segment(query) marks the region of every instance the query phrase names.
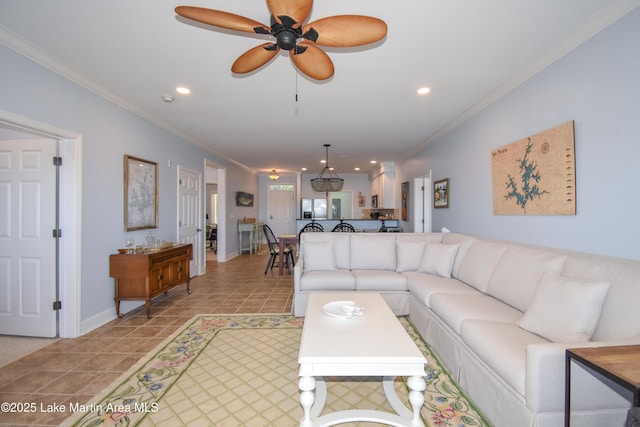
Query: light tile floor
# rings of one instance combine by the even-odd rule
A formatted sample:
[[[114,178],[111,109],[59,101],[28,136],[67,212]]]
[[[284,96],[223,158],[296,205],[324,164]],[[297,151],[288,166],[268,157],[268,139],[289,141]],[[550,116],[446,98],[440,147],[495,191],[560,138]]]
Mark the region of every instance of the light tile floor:
[[[224,263],[207,261],[207,274],[191,279],[192,295],[187,295],[184,285],[174,288],[166,295],[161,295],[152,301],[152,319],[147,319],[143,306],[83,336],[73,339],[61,339],[0,369],[0,402],[11,402],[16,406],[36,410],[9,413],[0,410],[0,425],[23,426],[55,426],[71,414],[67,412],[71,402],[82,404],[109,384],[194,315],[208,313],[232,314],[249,313],[290,313],[292,308],[293,286],[293,275],[278,276],[277,267],[265,276],[264,271],[267,264],[268,252],[251,255],[245,254]],[[67,408],[66,413],[55,412],[55,408]]]

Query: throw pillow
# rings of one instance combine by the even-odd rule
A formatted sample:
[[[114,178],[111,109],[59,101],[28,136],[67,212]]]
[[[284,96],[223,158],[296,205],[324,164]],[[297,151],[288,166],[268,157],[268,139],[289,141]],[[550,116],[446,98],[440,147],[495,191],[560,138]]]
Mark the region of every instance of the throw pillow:
[[[333,241],[326,241],[324,242],[305,242],[303,250],[304,270],[307,271],[315,271],[336,270],[335,254]]]
[[[608,281],[592,280],[565,277],[552,273],[545,273],[541,280],[531,305],[522,318],[517,322],[518,326],[554,342],[568,343],[589,341],[597,326],[610,283]]]
[[[412,271],[417,271],[422,260],[426,243],[425,241],[401,241],[396,241],[397,263],[396,272]]]
[[[429,243],[431,244],[426,244],[422,261],[418,270],[420,272],[434,274],[441,277],[447,278],[451,278],[451,273],[457,252],[460,246],[459,244],[445,244]]]

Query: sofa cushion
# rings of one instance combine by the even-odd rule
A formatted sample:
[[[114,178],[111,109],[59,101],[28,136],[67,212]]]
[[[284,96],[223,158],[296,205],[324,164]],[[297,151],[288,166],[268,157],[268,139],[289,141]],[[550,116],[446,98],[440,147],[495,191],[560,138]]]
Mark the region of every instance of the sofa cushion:
[[[335,264],[337,269],[350,269],[350,244],[349,233],[336,233],[326,232],[322,233],[314,232],[309,233],[302,233],[300,236],[301,253],[304,259],[305,246],[309,243],[329,242],[329,241],[333,242]]]
[[[336,268],[334,242],[330,240],[329,241],[319,242],[305,242],[303,255],[305,272],[308,271],[315,271],[322,270],[320,271],[335,270]]]
[[[426,243],[425,241],[398,240],[400,241],[396,241],[396,251],[397,261],[396,272],[417,271],[422,260]]]
[[[555,342],[569,343],[589,341],[597,325],[610,283],[606,281],[597,280],[591,281],[560,276],[552,273],[546,273],[543,277],[531,305],[522,318],[516,323],[522,328]]]
[[[396,241],[419,241],[427,243],[441,243],[443,239],[444,233],[426,233],[395,233],[396,237]]]
[[[430,300],[432,295],[442,293],[470,295],[482,295],[479,291],[472,287],[456,279],[438,277],[433,275],[415,272],[405,272],[401,274],[406,277],[409,291],[413,296],[425,306],[430,308],[431,304]]]
[[[457,252],[460,246],[459,244],[450,244],[428,243],[425,248],[423,257],[418,270],[419,272],[432,274],[446,278],[451,278],[451,273]]]
[[[455,277],[483,292],[486,292],[492,275],[499,260],[505,252],[508,246],[506,244],[481,240],[474,240],[465,255]]]
[[[391,233],[381,233],[382,235],[362,233],[348,233],[351,237],[351,270],[364,270],[368,269],[375,270],[396,270],[396,247],[395,236]]]
[[[526,371],[526,349],[529,344],[536,343],[549,343],[543,338],[519,328],[513,323],[507,323],[473,319],[464,320],[461,329],[461,338],[469,348],[501,378],[515,389],[520,395],[525,396],[526,385],[525,381]]]
[[[444,322],[457,333],[460,334],[462,323],[468,319],[474,319],[510,323],[514,324],[523,316],[521,312],[506,304],[490,296],[484,294],[472,295],[438,293],[431,296],[431,308],[441,319]]]
[[[356,283],[355,278],[349,270],[335,270],[331,271],[305,271],[300,280],[300,291],[317,291],[347,290],[351,291],[356,289]]]
[[[488,293],[524,312],[530,305],[542,277],[547,272],[560,273],[566,257],[558,255],[552,252],[536,248],[528,248],[517,246],[510,246],[500,259],[490,280],[488,287]]]
[[[407,279],[397,272],[388,270],[352,270],[351,272],[355,278],[356,282],[356,289],[360,291],[408,291]]]
[[[452,276],[457,277],[460,267],[462,264],[465,256],[469,249],[472,245],[475,239],[469,239],[463,241],[459,243],[460,246],[457,252],[452,270]]]

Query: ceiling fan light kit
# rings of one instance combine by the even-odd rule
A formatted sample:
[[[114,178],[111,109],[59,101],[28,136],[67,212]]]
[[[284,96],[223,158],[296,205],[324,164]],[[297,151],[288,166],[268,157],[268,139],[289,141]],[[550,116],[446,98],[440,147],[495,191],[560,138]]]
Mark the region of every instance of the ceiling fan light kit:
[[[329,167],[328,156],[328,149],[331,144],[324,144],[326,155],[325,167],[323,169],[317,177],[310,180],[313,191],[323,193],[334,192],[341,191],[345,180],[341,178]]]
[[[271,14],[270,27],[254,20],[227,12],[191,6],[179,6],[175,10],[178,15],[199,22],[222,28],[251,33],[272,35],[277,41],[262,44],[247,51],[238,57],[231,67],[232,73],[243,74],[256,70],[272,60],[281,49],[289,51],[292,62],[300,72],[315,80],[326,80],[334,75],[334,67],[330,58],[319,46],[342,47],[355,47],[376,42],[386,37],[387,27],[384,21],[373,17],[358,15],[340,15],[323,18],[302,26],[303,22],[308,18],[313,4],[313,0],[266,0]]]

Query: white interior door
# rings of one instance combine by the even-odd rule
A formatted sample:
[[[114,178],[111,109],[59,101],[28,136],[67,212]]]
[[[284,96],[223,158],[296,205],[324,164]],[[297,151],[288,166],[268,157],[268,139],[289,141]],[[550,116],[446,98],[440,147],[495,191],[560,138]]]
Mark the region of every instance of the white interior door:
[[[429,174],[415,179],[413,188],[414,188],[413,197],[414,195],[414,217],[413,222],[414,228],[414,232],[431,232],[432,225],[431,220],[431,204],[432,196],[430,172]]]
[[[270,188],[268,199],[268,204],[269,218],[267,223],[272,229],[276,237],[283,234],[296,234],[295,223],[296,206],[295,199],[295,192],[293,187],[285,189],[274,189]]]
[[[56,174],[53,158],[56,154],[56,141],[48,139],[0,141],[0,334],[48,337],[54,337],[57,333],[57,317],[53,307],[56,296],[56,240],[52,234],[56,224]]]
[[[201,174],[197,172],[191,171],[183,168],[179,168],[178,213],[178,241],[181,243],[191,243],[193,246],[193,258],[190,264],[190,275],[193,276],[200,273],[201,269],[203,254],[203,246],[202,231],[200,218],[201,182]]]

